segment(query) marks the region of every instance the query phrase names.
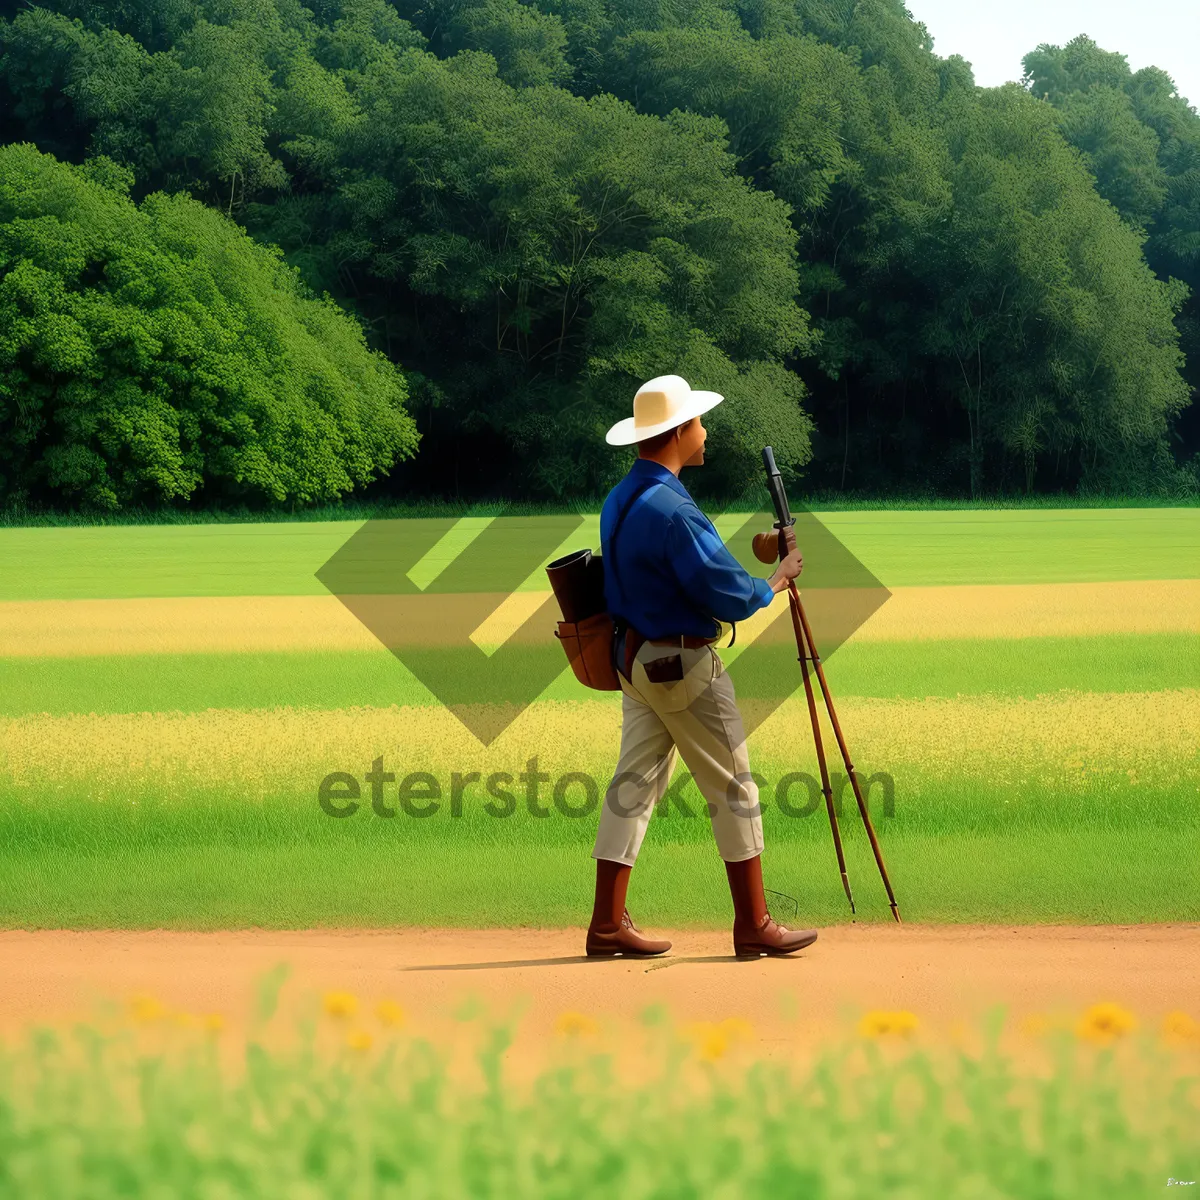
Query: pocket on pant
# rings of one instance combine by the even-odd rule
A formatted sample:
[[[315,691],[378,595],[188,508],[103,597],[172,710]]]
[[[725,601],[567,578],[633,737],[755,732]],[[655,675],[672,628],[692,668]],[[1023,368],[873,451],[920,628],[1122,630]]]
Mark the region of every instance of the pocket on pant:
[[[657,711],[667,714],[682,712],[709,689],[716,674],[716,657],[709,647],[663,653],[664,648],[646,644],[639,651],[633,667],[633,684],[648,704]]]
[[[651,683],[670,683],[683,680],[684,674],[682,660],[679,654],[646,661],[644,665],[647,678]]]

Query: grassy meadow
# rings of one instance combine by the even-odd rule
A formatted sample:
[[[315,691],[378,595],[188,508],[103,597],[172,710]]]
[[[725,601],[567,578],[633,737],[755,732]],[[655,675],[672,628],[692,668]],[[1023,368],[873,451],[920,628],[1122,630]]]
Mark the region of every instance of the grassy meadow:
[[[0,926],[32,928],[575,924],[590,911],[590,849],[597,819],[582,774],[602,793],[614,766],[619,736],[619,697],[584,691],[565,668],[495,740],[485,746],[328,593],[314,574],[359,526],[358,522],[286,522],[277,524],[0,528]],[[814,515],[893,596],[826,661],[826,673],[860,778],[877,777],[869,802],[906,920],[1121,922],[1200,919],[1200,522],[1198,508],[825,512]],[[848,919],[823,808],[801,783],[780,793],[785,776],[818,772],[794,648],[780,657],[797,690],[749,739],[768,838],[764,869],[778,915],[821,924]],[[667,805],[651,822],[629,898],[643,924],[724,925],[731,910],[702,802],[680,768]],[[355,812],[334,818],[318,803],[321,781],[337,771],[363,779],[375,759],[410,787],[410,814],[398,801],[399,782],[388,782],[377,813],[364,780]],[[861,919],[887,919],[885,899],[847,787],[841,824]],[[422,569],[433,579],[479,531],[466,521],[443,537]],[[556,552],[596,543],[592,516]],[[819,581],[820,551],[813,549],[800,582]],[[535,606],[545,576],[521,584]],[[826,724],[830,769],[843,768]],[[733,664],[746,642],[722,654]]]

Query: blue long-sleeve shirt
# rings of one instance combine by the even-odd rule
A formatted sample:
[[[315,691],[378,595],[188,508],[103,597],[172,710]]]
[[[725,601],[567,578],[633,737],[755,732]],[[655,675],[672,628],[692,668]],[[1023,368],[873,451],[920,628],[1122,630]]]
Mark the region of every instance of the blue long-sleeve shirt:
[[[656,462],[637,458],[626,477],[611,490],[602,507],[600,527],[607,607],[612,616],[622,618],[647,639],[679,634],[713,638],[721,632],[715,621],[729,623],[744,620],[772,601],[774,593],[765,579],[748,574],[728,550],[711,522],[705,517],[677,476]],[[611,537],[617,516],[637,490],[654,483],[634,499],[619,529],[614,550]]]

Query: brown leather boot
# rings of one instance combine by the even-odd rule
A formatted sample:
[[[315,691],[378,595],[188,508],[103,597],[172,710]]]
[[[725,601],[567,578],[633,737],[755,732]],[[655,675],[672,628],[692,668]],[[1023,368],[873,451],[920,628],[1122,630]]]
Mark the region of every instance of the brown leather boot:
[[[625,902],[631,867],[598,858],[594,909],[586,940],[586,956],[648,956],[662,954],[671,948],[670,941],[649,939],[643,936],[625,907]]]
[[[791,930],[772,919],[766,905],[762,879],[761,856],[725,864],[735,911],[733,934],[735,956],[752,957],[789,954],[811,945],[818,937],[816,930]]]

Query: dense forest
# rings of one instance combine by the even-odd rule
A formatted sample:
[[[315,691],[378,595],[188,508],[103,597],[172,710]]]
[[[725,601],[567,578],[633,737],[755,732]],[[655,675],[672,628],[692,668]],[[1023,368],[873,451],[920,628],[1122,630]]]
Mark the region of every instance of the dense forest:
[[[1185,495],[1200,492],[1200,420],[1191,399],[1200,382],[1200,118],[1161,69],[1138,70],[1084,37],[1027,54],[1024,85],[978,88],[966,61],[935,55],[931,33],[893,0],[312,0],[55,0],[0,9],[0,503],[61,506],[304,504],[350,494],[498,496],[554,501],[601,493],[628,465],[602,438],[645,378],[672,371],[728,397],[708,418],[710,466],[691,483],[710,494],[735,494],[757,475],[763,443],[802,488],[957,496],[1068,491]]]

